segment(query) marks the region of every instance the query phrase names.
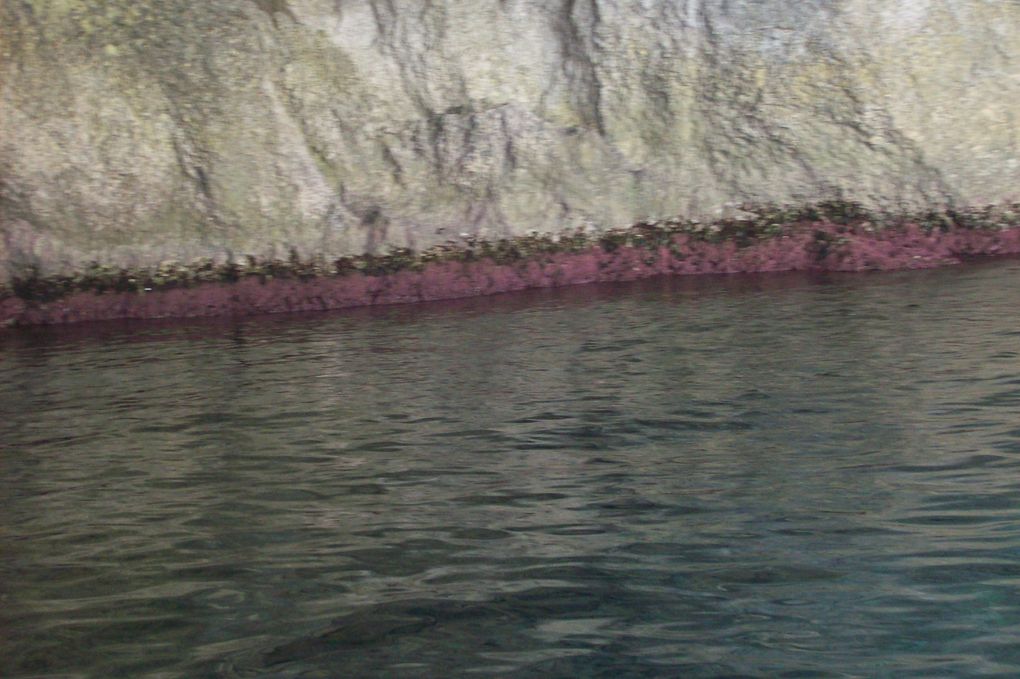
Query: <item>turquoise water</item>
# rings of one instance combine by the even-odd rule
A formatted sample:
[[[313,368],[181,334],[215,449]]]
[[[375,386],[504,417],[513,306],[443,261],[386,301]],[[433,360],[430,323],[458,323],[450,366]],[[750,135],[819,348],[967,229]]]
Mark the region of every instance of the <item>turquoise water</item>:
[[[0,333],[0,677],[414,677],[1017,676],[1020,666],[1020,264],[1003,262],[937,271],[814,279],[796,276],[712,278],[566,289],[437,305],[337,314],[175,324],[113,324]]]

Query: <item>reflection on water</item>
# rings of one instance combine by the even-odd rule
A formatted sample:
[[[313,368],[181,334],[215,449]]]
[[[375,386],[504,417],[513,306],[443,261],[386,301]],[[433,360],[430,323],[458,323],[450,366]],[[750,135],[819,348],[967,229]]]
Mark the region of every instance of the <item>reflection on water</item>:
[[[1020,670],[1020,267],[1015,261],[941,271],[810,280],[802,277],[716,278],[540,292],[441,305],[327,315],[179,324],[139,324],[6,332],[0,342],[0,677],[393,676],[914,676],[1016,675]]]

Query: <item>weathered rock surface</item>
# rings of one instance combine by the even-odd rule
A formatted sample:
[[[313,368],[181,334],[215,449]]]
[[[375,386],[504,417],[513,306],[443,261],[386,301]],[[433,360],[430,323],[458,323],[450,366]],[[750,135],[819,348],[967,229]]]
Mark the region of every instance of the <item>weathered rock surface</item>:
[[[619,227],[647,217],[717,215],[742,203],[800,203],[839,198],[885,209],[979,205],[1020,201],[1020,2],[981,0],[460,0],[0,0],[0,282],[34,269],[44,275],[73,272],[92,262],[133,267],[205,257],[333,255],[426,247],[466,232],[487,238],[570,229]]]

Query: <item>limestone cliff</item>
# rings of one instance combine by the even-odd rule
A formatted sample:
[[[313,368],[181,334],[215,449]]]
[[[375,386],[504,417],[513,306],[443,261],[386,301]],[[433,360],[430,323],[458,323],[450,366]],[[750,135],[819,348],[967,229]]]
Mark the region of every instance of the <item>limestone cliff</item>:
[[[840,198],[888,209],[979,205],[1020,201],[1020,1],[992,0],[279,0],[0,0],[0,281],[33,268],[44,274],[71,272],[93,261],[116,266],[144,266],[203,257],[334,255],[424,247],[468,233],[487,237],[622,226],[643,218],[716,215],[741,203],[798,203]]]

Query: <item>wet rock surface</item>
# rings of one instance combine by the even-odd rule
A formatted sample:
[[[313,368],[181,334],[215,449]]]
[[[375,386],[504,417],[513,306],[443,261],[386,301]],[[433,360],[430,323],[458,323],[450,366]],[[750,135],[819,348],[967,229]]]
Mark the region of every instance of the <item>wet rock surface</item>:
[[[647,218],[728,218],[744,203],[801,204],[833,199],[857,201],[868,207],[900,210],[1009,204],[1020,198],[1020,79],[1020,4],[957,0],[918,2],[827,0],[800,3],[766,2],[574,0],[484,3],[297,0],[136,1],[4,0],[0,5],[0,280],[76,275],[94,266],[134,270],[205,258],[219,266],[238,261],[378,254],[400,247],[419,252],[463,234],[491,241],[538,233],[615,229]]]
[[[972,213],[930,213],[918,219],[882,223],[882,216],[866,212],[856,205],[833,204],[797,212],[765,211],[753,220],[729,220],[710,223],[671,221],[642,223],[592,236],[581,231],[558,238],[531,236],[492,242],[473,239],[439,246],[420,253],[400,248],[385,256],[342,257],[330,263],[318,258],[303,262],[295,253],[290,260],[232,262],[218,266],[207,260],[197,266],[148,270],[93,269],[84,276],[14,279],[12,290],[0,295],[0,325],[49,324],[127,318],[150,319],[315,311],[452,299],[532,289],[602,282],[629,281],[665,275],[724,274],[811,271],[857,272],[931,268],[959,263],[969,257],[1020,254],[1020,208]],[[797,219],[790,223],[772,221],[777,215]]]

